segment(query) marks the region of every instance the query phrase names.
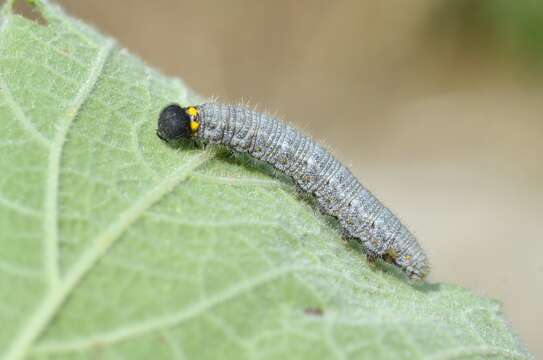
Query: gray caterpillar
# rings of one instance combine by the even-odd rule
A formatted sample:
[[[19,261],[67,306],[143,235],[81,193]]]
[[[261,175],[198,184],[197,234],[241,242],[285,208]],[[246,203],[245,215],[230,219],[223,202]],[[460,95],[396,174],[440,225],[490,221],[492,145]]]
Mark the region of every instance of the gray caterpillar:
[[[175,104],[165,107],[159,116],[157,134],[163,140],[186,138],[197,138],[209,143],[222,144],[236,151],[250,154],[254,158],[265,161],[292,178],[303,192],[314,195],[322,212],[338,219],[345,236],[360,240],[370,261],[380,258],[399,267],[412,279],[422,279],[430,272],[427,259],[416,239],[397,217],[367,190],[350,171],[321,146],[288,125],[266,114],[255,112],[245,107],[213,103],[206,103],[202,105],[183,108]]]

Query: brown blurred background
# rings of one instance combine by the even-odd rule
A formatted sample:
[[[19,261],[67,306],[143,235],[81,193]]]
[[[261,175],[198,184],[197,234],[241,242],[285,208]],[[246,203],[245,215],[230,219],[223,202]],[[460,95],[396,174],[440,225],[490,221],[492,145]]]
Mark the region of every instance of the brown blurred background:
[[[433,261],[431,281],[457,283],[485,296],[501,300],[512,325],[533,352],[543,357],[543,338],[537,326],[543,322],[543,84],[543,2],[534,0],[431,0],[253,1],[247,0],[213,1],[136,0],[128,1],[65,1],[60,1],[69,13],[81,18],[119,40],[122,45],[168,75],[180,77],[203,96],[217,96],[223,101],[247,101],[276,113],[330,147],[388,205],[395,210],[418,236]]]

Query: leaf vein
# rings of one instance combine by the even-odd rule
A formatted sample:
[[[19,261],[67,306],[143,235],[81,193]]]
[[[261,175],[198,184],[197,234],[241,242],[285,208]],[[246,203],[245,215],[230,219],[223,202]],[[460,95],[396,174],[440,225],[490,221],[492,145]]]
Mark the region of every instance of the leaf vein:
[[[161,330],[177,326],[189,320],[199,316],[207,310],[237,297],[257,287],[284,276],[297,270],[303,270],[303,267],[297,266],[285,266],[275,268],[242,282],[237,283],[233,286],[187,308],[177,312],[134,324],[129,324],[106,333],[86,337],[69,341],[44,343],[36,346],[33,350],[34,353],[54,353],[80,351],[94,346],[99,343],[102,346],[116,343],[144,335],[150,332]]]
[[[196,173],[190,176],[192,177],[206,183],[216,184],[220,185],[241,186],[250,186],[273,187],[283,187],[286,189],[290,189],[292,186],[287,183],[276,180],[271,180],[248,177],[238,177],[216,176],[212,176],[199,173]]]
[[[31,217],[37,217],[41,216],[41,213],[35,210],[24,205],[18,203],[10,199],[4,197],[0,195],[0,205],[5,206],[3,207],[9,208],[23,215],[25,215]]]
[[[209,160],[215,153],[206,151],[196,156],[188,162],[179,167],[169,176],[165,178],[152,189],[134,203],[134,205],[118,216],[117,220],[108,226],[104,232],[98,235],[86,251],[80,257],[62,280],[57,288],[50,290],[27,323],[13,341],[11,347],[3,358],[9,360],[24,358],[38,337],[61,308],[61,306],[87,273],[91,270],[96,263],[111,247],[134,221],[141,217],[145,210],[154,204],[166,194],[172,191],[175,186],[186,179],[194,169]]]
[[[38,280],[41,278],[41,274],[37,271],[30,269],[24,267],[18,264],[13,264],[6,261],[0,260],[0,271],[5,273],[19,277],[25,278],[33,280]]]
[[[9,108],[13,111],[15,117],[19,122],[27,133],[31,136],[41,145],[47,148],[51,146],[51,142],[37,129],[18,103],[14,98],[8,86],[3,77],[3,75],[0,71],[0,87]]]
[[[66,138],[71,125],[80,112],[81,108],[91,93],[97,83],[99,78],[102,73],[107,60],[114,46],[114,41],[109,41],[99,52],[94,63],[91,68],[89,76],[76,95],[72,104],[68,107],[66,115],[60,122],[52,144],[49,156],[44,205],[45,263],[47,276],[53,288],[57,286],[60,278],[59,274],[58,253],[58,218],[59,212],[58,197],[61,161],[62,153]]]

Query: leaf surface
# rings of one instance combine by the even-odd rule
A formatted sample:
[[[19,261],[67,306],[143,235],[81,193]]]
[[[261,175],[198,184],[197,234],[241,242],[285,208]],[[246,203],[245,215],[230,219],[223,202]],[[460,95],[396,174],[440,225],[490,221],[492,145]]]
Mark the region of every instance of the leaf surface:
[[[35,3],[48,25],[44,26],[12,13],[9,0],[3,9],[0,30],[0,299],[0,356],[5,359],[36,358],[173,358],[292,359],[367,358],[375,359],[530,358],[502,316],[499,305],[456,286],[442,284],[413,286],[395,272],[370,269],[361,250],[342,241],[334,223],[317,213],[308,202],[298,197],[288,179],[275,176],[268,168],[211,148],[205,150],[185,143],[178,150],[163,143],[155,136],[156,117],[163,106],[171,102],[186,104],[200,101],[182,82],[162,76],[104,36],[45,1]]]

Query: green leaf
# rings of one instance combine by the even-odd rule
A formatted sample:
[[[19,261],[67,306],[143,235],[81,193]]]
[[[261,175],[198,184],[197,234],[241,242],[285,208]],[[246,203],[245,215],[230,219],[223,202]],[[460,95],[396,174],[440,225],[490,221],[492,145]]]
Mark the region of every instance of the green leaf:
[[[370,269],[361,250],[343,242],[334,222],[318,214],[307,201],[299,198],[288,180],[275,176],[267,167],[211,149],[204,150],[187,143],[176,149],[165,144],[155,136],[156,119],[161,107],[170,102],[193,103],[200,100],[178,80],[167,79],[88,26],[63,14],[59,8],[41,0],[34,2],[47,22],[46,27],[12,13],[10,0],[4,7],[0,28],[0,304],[0,356],[5,359],[34,358],[211,358],[215,359],[332,358],[410,359],[415,358],[531,358],[502,317],[498,304],[451,285],[411,285],[395,271]]]

